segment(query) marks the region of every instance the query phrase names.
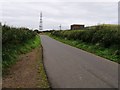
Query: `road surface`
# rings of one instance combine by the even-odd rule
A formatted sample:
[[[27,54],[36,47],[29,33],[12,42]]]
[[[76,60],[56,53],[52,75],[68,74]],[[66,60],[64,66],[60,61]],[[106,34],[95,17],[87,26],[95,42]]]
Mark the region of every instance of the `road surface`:
[[[95,55],[82,50],[76,48],[62,43],[51,38],[45,35],[41,35],[42,44],[43,48],[43,58],[46,71],[48,78],[50,81],[52,88],[118,88],[118,64],[114,62],[110,61]]]

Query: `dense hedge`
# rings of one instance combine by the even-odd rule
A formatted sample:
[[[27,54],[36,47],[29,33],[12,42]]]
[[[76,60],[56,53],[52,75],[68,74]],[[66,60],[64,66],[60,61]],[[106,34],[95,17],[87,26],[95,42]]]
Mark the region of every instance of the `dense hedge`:
[[[3,26],[2,27],[2,45],[5,46],[9,44],[19,44],[24,43],[28,40],[34,37],[36,35],[35,31],[33,34],[33,31],[26,28],[18,28],[10,27],[5,25]]]
[[[104,25],[100,25],[89,27],[87,27],[83,30],[75,30],[59,31],[54,31],[50,34],[61,37],[68,39],[78,40],[88,43],[99,45],[106,48],[113,47],[117,49],[120,49],[120,31],[118,30],[118,26],[116,25],[108,25],[102,24]]]

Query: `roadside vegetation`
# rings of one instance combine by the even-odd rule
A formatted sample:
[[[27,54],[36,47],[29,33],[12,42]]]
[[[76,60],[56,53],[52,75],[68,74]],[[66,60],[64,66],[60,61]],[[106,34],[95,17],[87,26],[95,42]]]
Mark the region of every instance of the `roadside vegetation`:
[[[40,44],[40,38],[36,35],[38,34],[33,32],[33,31],[26,28],[20,28],[10,27],[5,25],[3,26],[2,27],[2,67],[3,75],[4,75],[7,69],[8,68],[14,64],[16,63],[17,59],[17,58],[20,54],[24,54],[39,46]]]
[[[120,35],[120,31],[118,29],[118,25],[102,24],[104,25],[99,25],[88,27],[84,28],[86,29],[80,30],[73,30],[57,31],[52,31],[50,35],[52,37],[60,41],[73,46],[87,51],[103,57],[113,61],[116,62],[120,63]]]
[[[19,56],[23,55],[24,56],[29,53],[35,51],[34,49],[37,49],[37,51],[35,55],[37,59],[37,63],[36,64],[34,67],[38,66],[37,67],[36,69],[39,70],[35,73],[38,73],[38,76],[34,78],[40,77],[39,78],[38,81],[35,82],[38,82],[38,88],[48,88],[50,87],[48,81],[47,82],[47,77],[45,71],[44,72],[44,67],[42,59],[42,49],[40,40],[40,36],[37,33],[37,32],[30,30],[27,28],[20,28],[12,27],[5,25],[3,25],[2,28],[2,73],[3,77],[9,75],[9,71],[11,67],[17,63],[19,59]],[[25,61],[23,62],[28,62],[29,61]],[[36,60],[32,60],[35,62]],[[29,64],[31,61],[30,59]],[[26,57],[23,58],[26,59]],[[30,70],[29,74],[31,72]],[[24,61],[20,61],[22,62]],[[19,78],[21,78],[20,76]],[[29,65],[28,66],[29,68]],[[32,66],[31,67],[32,69]]]

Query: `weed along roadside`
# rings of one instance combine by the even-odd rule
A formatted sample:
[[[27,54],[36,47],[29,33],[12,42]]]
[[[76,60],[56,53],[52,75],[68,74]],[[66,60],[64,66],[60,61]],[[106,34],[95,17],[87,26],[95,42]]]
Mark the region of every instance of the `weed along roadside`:
[[[43,48],[41,44],[40,46],[38,54],[39,52],[38,56],[37,60],[38,58],[38,78],[41,78],[37,80],[39,80],[39,81],[37,85],[37,88],[49,88],[47,89],[51,90],[51,86],[47,76],[46,71],[44,67],[43,56]]]
[[[39,35],[35,32],[26,28],[18,28],[10,27],[5,25],[3,26],[2,27],[3,34],[2,43],[3,46],[2,53],[3,51],[2,56],[3,57],[2,64],[3,77],[2,80],[2,86],[3,90],[5,88],[50,88],[44,68],[43,62],[42,59],[42,49]]]
[[[105,58],[115,62],[119,63],[120,57],[120,46],[119,48],[120,44],[119,42],[120,38],[120,32],[119,32],[117,27],[119,26],[115,25],[109,25],[105,24],[104,26],[104,24],[102,25],[88,27],[82,30],[74,30],[58,31],[52,31],[51,34],[46,34],[53,38],[57,40],[70,45],[89,52],[93,53],[97,55]]]
[[[38,55],[38,67],[39,65],[38,72],[39,74],[38,75],[40,79],[39,78],[38,88],[48,88],[50,90],[51,88],[48,78],[46,74],[46,71],[44,67],[43,56],[43,48],[41,44],[39,51],[40,50],[39,52],[41,53]],[[40,59],[40,60],[39,61],[39,59]]]

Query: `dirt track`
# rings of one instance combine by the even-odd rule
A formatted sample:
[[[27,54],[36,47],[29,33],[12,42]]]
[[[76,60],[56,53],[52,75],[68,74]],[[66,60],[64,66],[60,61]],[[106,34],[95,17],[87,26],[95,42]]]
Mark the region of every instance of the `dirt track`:
[[[38,64],[38,57],[40,61],[41,59],[40,54],[41,54],[40,50],[41,52],[40,48],[37,48],[35,49],[31,52],[24,55],[22,55],[19,57],[19,61],[11,68],[10,67],[10,71],[9,75],[8,75],[5,77],[3,77],[3,84],[2,84],[3,86],[1,87],[6,88],[37,88],[39,85],[40,80],[40,76],[38,72],[39,72],[38,69],[39,65]]]

